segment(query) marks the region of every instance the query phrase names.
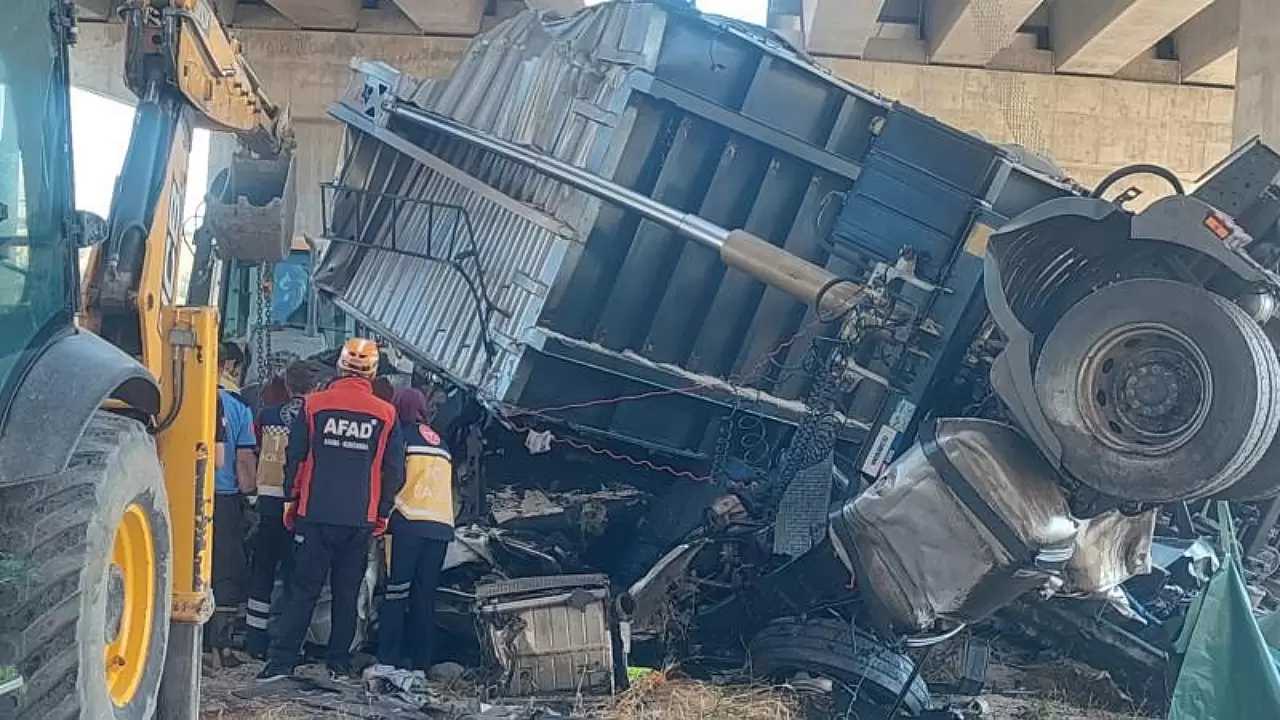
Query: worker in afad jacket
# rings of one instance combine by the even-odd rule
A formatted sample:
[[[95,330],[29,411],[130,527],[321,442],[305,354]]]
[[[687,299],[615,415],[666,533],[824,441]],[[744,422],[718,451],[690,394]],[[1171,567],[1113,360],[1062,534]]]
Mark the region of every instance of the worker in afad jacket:
[[[356,628],[358,592],[365,572],[372,537],[385,532],[394,497],[403,484],[404,448],[393,405],[373,395],[371,381],[379,366],[379,353],[373,341],[356,338],[345,343],[337,364],[340,376],[323,390],[307,395],[290,431],[286,464],[286,494],[292,502],[285,515],[294,527],[294,566],[279,630],[271,640],[268,662],[259,675],[260,680],[272,680],[292,675],[318,597],[328,575],[332,597],[330,638],[325,660],[334,679],[350,678],[350,650]]]
[[[257,476],[257,507],[260,519],[253,543],[247,611],[246,649],[255,658],[266,659],[269,641],[268,626],[272,616],[272,597],[277,578],[287,582],[292,566],[293,533],[285,524],[285,482],[288,442],[293,421],[301,414],[305,395],[313,389],[314,381],[311,365],[305,361],[294,361],[287,366],[281,381],[287,392],[286,399],[264,407],[255,418],[254,432],[259,441]],[[275,607],[276,615],[283,607]]]
[[[423,393],[414,387],[396,391],[394,400],[402,432],[406,440],[405,484],[396,497],[390,521],[391,564],[384,602],[379,616],[378,665],[409,669],[429,670],[432,661],[435,590],[448,546],[453,539],[454,515],[451,456],[439,436],[428,424],[427,402]],[[411,636],[405,626],[415,630]]]

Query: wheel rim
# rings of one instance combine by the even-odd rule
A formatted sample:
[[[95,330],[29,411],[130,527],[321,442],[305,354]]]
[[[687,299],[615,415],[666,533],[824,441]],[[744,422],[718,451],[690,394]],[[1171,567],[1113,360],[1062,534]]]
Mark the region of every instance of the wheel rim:
[[[1170,453],[1188,442],[1202,427],[1210,407],[1213,390],[1207,360],[1196,344],[1179,331],[1162,324],[1131,324],[1115,329],[1090,348],[1079,374],[1079,400],[1083,417],[1090,431],[1103,443],[1122,452],[1151,456]]]
[[[126,706],[137,693],[146,669],[146,662],[152,635],[156,596],[154,540],[151,524],[145,511],[138,504],[131,504],[125,511],[116,529],[107,584],[107,600],[105,668],[109,693],[116,707]]]

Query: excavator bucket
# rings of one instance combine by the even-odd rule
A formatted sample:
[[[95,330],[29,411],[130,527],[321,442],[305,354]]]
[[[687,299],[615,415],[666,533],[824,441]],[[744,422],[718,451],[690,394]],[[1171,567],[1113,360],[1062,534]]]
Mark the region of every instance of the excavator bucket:
[[[296,180],[294,152],[290,147],[271,157],[260,157],[243,150],[237,151],[224,177],[217,178],[207,204],[205,220],[213,231],[219,258],[250,263],[274,263],[283,261],[289,254],[293,238],[296,202]]]

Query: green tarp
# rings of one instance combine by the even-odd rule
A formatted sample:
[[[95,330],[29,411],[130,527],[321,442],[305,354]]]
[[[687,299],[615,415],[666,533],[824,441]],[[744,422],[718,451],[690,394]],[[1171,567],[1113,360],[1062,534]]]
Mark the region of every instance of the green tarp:
[[[1280,720],[1280,614],[1255,618],[1239,561],[1239,550],[1231,533],[1225,531],[1219,541],[1224,560],[1204,593],[1190,609],[1175,648],[1183,659],[1171,704],[1170,720]],[[1229,511],[1225,503],[1218,506],[1219,525],[1226,528],[1232,527]]]

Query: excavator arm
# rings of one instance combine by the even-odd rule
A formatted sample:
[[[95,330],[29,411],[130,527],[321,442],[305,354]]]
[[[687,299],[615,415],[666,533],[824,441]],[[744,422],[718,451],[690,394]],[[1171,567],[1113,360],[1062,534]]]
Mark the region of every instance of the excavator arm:
[[[85,283],[82,324],[140,361],[161,388],[161,409],[151,423],[164,476],[171,538],[172,587],[168,649],[160,691],[160,706],[165,717],[196,717],[192,689],[199,686],[200,627],[214,610],[211,589],[211,550],[218,344],[217,310],[206,297],[193,298],[200,306],[188,306],[185,292],[183,214],[192,132],[197,127],[234,134],[241,142],[222,194],[208,202],[206,220],[224,258],[270,263],[286,255],[293,235],[293,139],[286,110],[271,101],[207,0],[129,0],[118,9],[126,29],[125,80],[139,100],[128,150],[112,201],[106,241],[94,251]],[[125,668],[141,660],[124,658]]]
[[[131,15],[126,73],[126,82],[139,97],[144,97],[159,70],[168,83],[181,94],[195,111],[198,125],[212,131],[234,133],[249,150],[263,157],[275,156],[292,148],[293,140],[285,110],[271,102],[255,73],[242,56],[240,44],[228,34],[207,0],[143,0],[135,3],[137,10],[127,10]],[[162,33],[147,32],[147,16],[157,20]]]
[[[183,202],[192,128],[234,133],[243,147],[236,159],[244,171],[231,167],[232,179],[224,198],[233,208],[220,214],[231,231],[220,246],[255,260],[270,260],[287,252],[292,236],[292,156],[294,145],[286,111],[271,101],[207,0],[131,0],[118,10],[126,26],[125,80],[139,100],[129,148],[112,204],[108,238],[93,260],[86,290],[85,325],[139,359],[159,379],[166,374],[159,317],[162,307],[173,305],[177,297]]]
[[[6,700],[3,717],[159,717],[188,720],[198,717],[201,626],[214,610],[211,576],[218,344],[218,311],[184,292],[187,256],[182,220],[192,133],[196,126],[236,134],[244,147],[227,174],[226,192],[208,203],[220,221],[210,226],[223,258],[268,262],[287,253],[292,237],[292,141],[285,110],[271,102],[206,0],[126,0],[118,5],[126,33],[124,77],[138,99],[134,125],[106,223],[74,210],[72,144],[101,140],[70,135],[68,48],[76,38],[73,0],[26,0],[8,3],[0,31],[0,507],[5,508],[0,556],[22,564],[24,574],[0,609],[0,669],[17,671],[25,689]],[[83,279],[77,262],[82,248],[92,248]]]

